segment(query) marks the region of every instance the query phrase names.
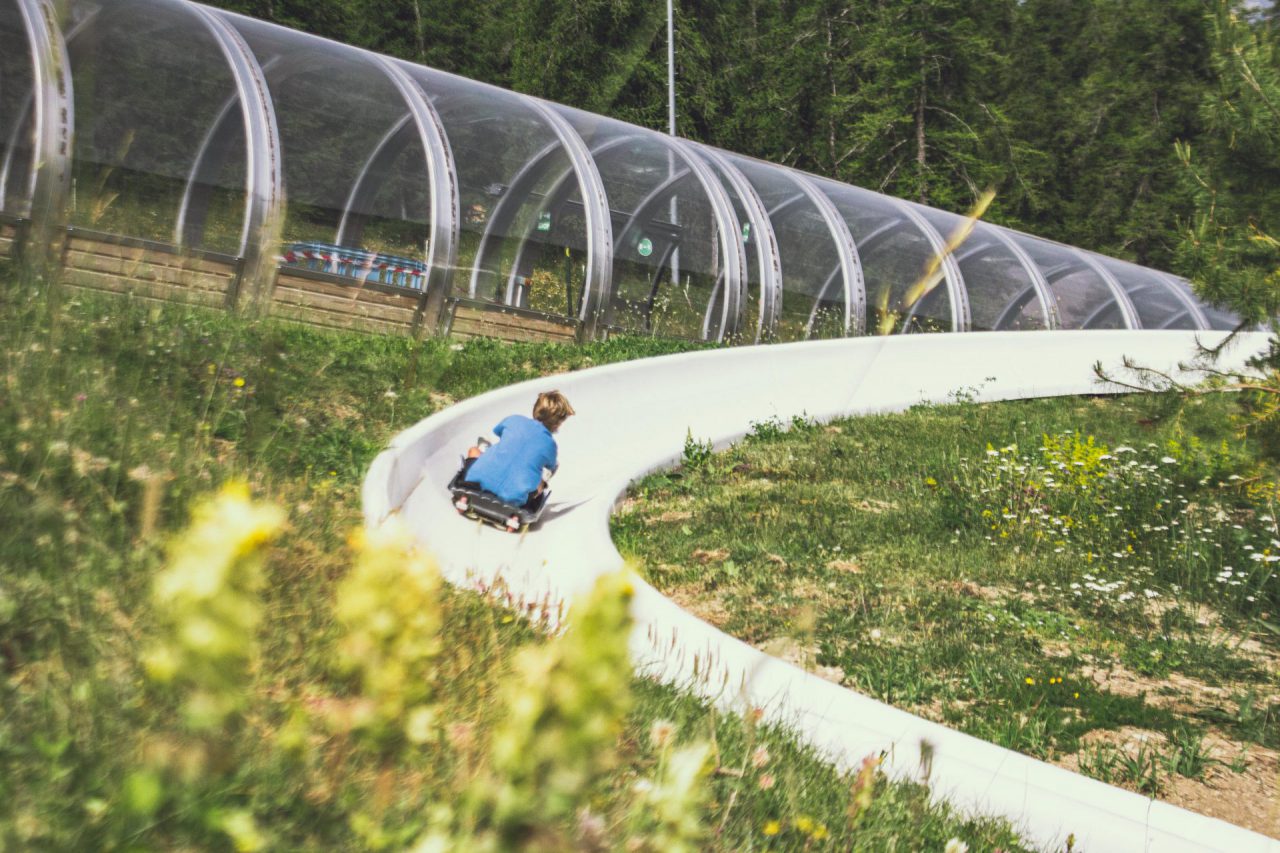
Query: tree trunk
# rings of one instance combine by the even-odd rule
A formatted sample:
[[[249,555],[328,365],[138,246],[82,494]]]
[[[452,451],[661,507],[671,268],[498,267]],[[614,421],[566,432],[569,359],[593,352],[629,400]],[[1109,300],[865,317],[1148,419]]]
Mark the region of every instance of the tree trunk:
[[[424,33],[424,27],[421,6],[421,0],[414,0],[415,29],[416,35],[416,45],[419,62],[425,63],[426,59]]]
[[[926,99],[926,69],[925,60],[921,59],[921,75],[915,112],[916,148],[916,158],[919,180],[919,203],[928,205],[928,188],[926,175],[927,157],[927,152],[924,115]]]
[[[834,173],[836,166],[836,127],[835,112],[838,95],[835,78],[833,51],[833,28],[831,19],[828,14],[825,21],[826,27],[826,42],[825,61],[829,82],[831,100],[828,106],[828,160],[830,172]]]

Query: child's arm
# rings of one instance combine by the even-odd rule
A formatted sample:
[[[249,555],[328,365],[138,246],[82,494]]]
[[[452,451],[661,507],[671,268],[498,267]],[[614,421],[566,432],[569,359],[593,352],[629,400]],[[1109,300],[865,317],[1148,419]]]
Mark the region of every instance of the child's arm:
[[[550,472],[547,476],[549,477],[557,472],[559,467],[558,454],[558,446],[553,438],[550,454],[544,461],[544,469]]]

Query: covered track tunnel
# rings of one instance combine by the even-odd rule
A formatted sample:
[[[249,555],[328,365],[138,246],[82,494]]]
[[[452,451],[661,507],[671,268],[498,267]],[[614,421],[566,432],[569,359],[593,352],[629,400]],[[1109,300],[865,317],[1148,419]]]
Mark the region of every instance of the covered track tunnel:
[[[618,332],[722,341],[782,341],[906,332],[1047,329],[1229,329],[1235,319],[1198,302],[1186,282],[1168,274],[937,210],[182,0],[0,0],[0,253],[62,268],[69,285],[229,306],[252,306],[312,323],[390,332],[591,339]]]

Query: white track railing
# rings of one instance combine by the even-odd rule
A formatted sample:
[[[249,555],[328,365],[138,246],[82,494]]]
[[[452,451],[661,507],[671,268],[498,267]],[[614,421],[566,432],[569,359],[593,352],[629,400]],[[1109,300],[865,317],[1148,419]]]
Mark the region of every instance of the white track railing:
[[[1194,355],[1196,339],[1217,344],[1222,333],[1058,331],[879,337],[706,351],[617,364],[513,385],[459,403],[400,433],[374,462],[363,485],[365,523],[375,526],[394,513],[403,517],[452,583],[486,590],[501,584],[514,600],[554,621],[574,596],[623,563],[610,538],[608,520],[616,500],[634,478],[680,460],[687,433],[723,446],[745,434],[753,422],[801,416],[821,420],[965,398],[988,401],[1121,391],[1096,380],[1094,363],[1119,372],[1123,357],[1175,374]],[[869,754],[887,753],[882,766],[891,777],[921,781],[922,748],[930,754],[930,790],[964,811],[1004,817],[1033,842],[1060,849],[1069,833],[1086,851],[1280,851],[1280,842],[1068,771],[911,715],[777,660],[701,621],[638,579],[633,607],[632,656],[641,671],[729,708],[762,707],[769,719],[784,723],[838,766],[847,769]],[[538,528],[521,537],[463,520],[451,507],[445,487],[466,448],[508,414],[528,412],[538,392],[555,388],[565,392],[578,412],[558,434],[562,463],[548,510]],[[1218,366],[1236,366],[1265,347],[1265,335],[1242,335]]]

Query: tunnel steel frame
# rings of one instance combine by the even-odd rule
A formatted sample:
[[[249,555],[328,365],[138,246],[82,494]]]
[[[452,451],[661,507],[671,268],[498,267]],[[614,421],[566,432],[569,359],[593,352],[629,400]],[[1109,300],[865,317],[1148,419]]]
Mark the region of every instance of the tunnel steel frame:
[[[753,339],[757,343],[775,327],[781,310],[782,276],[778,244],[771,220],[760,196],[745,174],[734,164],[726,154],[710,146],[695,143],[695,150],[724,175],[725,180],[739,199],[748,218],[749,232],[754,247],[759,275],[760,302]],[[750,287],[749,274],[746,281],[746,287]]]
[[[60,251],[62,228],[70,197],[74,119],[73,89],[67,48],[52,0],[16,0],[17,9],[26,33],[32,65],[32,93],[27,102],[33,125],[32,161],[26,174],[29,229],[27,240],[37,249],[26,253],[27,259],[43,271],[52,268]],[[25,119],[19,118],[14,129],[14,141]],[[16,144],[5,152],[10,156],[16,148]]]
[[[532,201],[551,211],[564,207],[576,189],[583,205],[586,261],[579,306],[567,305],[589,339],[611,327],[614,265],[628,232],[644,225],[645,214],[675,196],[681,182],[692,176],[707,198],[717,236],[713,290],[703,318],[703,337],[718,340],[737,337],[765,340],[771,337],[781,316],[785,262],[775,228],[792,205],[806,200],[816,209],[831,238],[838,262],[816,292],[805,334],[811,337],[818,309],[834,286],[842,287],[844,336],[868,332],[866,286],[862,259],[875,243],[908,226],[918,230],[930,247],[947,290],[952,331],[972,330],[969,290],[957,254],[945,235],[911,202],[875,193],[899,216],[858,241],[830,193],[804,172],[643,129],[609,125],[607,140],[591,149],[575,128],[569,108],[517,93],[506,93],[539,117],[556,140],[523,163],[487,224],[469,274],[468,294],[475,296],[482,276],[501,271],[499,225],[511,225],[519,208]],[[254,303],[270,301],[286,214],[281,135],[272,95],[272,85],[321,61],[327,40],[278,28],[314,41],[314,56],[282,62],[258,58],[237,23],[277,26],[184,0],[156,0],[186,10],[216,43],[236,88],[206,132],[189,172],[173,233],[177,247],[200,248],[209,198],[200,194],[221,167],[231,133],[244,133],[245,168],[240,281],[255,282]],[[112,8],[109,4],[80,20],[74,30],[62,32],[54,0],[0,0],[16,7],[31,52],[33,88],[9,132],[0,182],[22,173],[32,256],[53,264],[65,230],[74,153],[73,41]],[[373,65],[398,95],[407,111],[368,154],[348,193],[334,239],[341,245],[358,240],[363,224],[359,210],[393,174],[394,159],[412,139],[424,150],[429,193],[422,323],[435,329],[453,290],[461,234],[460,179],[447,126],[432,102],[438,95],[409,63],[339,44]],[[1230,318],[1199,303],[1184,280],[1148,267],[1152,278],[1130,288],[1094,253],[1046,240],[1071,255],[1073,269],[1089,271],[1112,297],[1089,308],[1081,326],[1091,328],[1115,311],[1126,328],[1143,328],[1136,301],[1151,287],[1171,297],[1183,309],[1159,323],[1164,329],[1188,320],[1196,329],[1222,328]],[[665,149],[683,170],[651,190],[616,232],[600,156],[638,136]],[[1021,233],[985,222],[979,224],[990,243],[977,251],[1006,247],[1029,277],[997,317],[996,329],[1006,328],[1035,297],[1046,329],[1063,328],[1062,315],[1053,281],[1069,270],[1043,268],[1022,245]],[[742,161],[767,169],[796,187],[795,195],[769,209]],[[531,223],[520,236],[501,301],[513,302],[516,282],[537,233]],[[559,153],[569,162],[541,203],[531,193]],[[18,139],[29,124],[32,129],[31,164],[23,174],[15,161]],[[746,315],[751,287],[759,287],[759,311],[751,330]],[[937,289],[936,285],[905,309],[908,321]],[[679,241],[671,236],[657,258],[664,267]],[[659,267],[652,276],[655,293],[664,273]]]

